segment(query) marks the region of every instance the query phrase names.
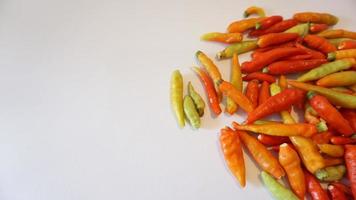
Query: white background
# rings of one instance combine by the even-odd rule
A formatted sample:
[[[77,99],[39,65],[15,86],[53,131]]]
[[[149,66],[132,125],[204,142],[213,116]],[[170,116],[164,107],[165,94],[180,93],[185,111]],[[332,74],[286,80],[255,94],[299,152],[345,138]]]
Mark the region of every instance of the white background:
[[[194,0],[170,1],[162,0],[139,1],[101,0],[0,0],[0,200],[95,200],[140,199],[203,200],[267,199],[271,198],[258,177],[258,168],[246,156],[248,185],[243,191],[225,167],[218,144],[218,130],[234,120],[242,120],[241,116],[228,117],[224,114],[214,120],[207,108],[200,131],[194,131],[188,126],[181,131],[177,126],[169,105],[169,81],[171,72],[175,69],[180,69],[186,82],[190,79],[198,91],[202,92],[202,85],[189,68],[197,64],[194,55],[197,50],[202,50],[212,57],[224,46],[198,41],[202,33],[213,31],[224,31],[231,21],[241,18],[243,10],[250,5],[263,6],[268,14],[279,14],[288,19],[294,12],[311,10],[330,12],[340,17],[339,27],[356,30],[355,16],[356,0],[336,1],[332,0],[306,1],[296,0],[290,1]],[[229,75],[229,61],[217,62],[226,79]]]

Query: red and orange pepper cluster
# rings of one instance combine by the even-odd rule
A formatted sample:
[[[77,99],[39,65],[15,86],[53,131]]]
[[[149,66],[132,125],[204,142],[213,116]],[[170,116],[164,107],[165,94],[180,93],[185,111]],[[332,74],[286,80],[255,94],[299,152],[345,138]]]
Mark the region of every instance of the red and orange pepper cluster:
[[[313,199],[344,199],[350,197],[356,199],[356,74],[356,33],[340,29],[330,29],[339,21],[337,17],[327,13],[305,12],[295,14],[292,19],[284,19],[280,15],[266,16],[262,8],[253,6],[245,10],[245,18],[255,13],[259,17],[249,18],[233,22],[229,25],[226,32],[214,32],[203,35],[202,40],[226,43],[230,45],[218,54],[218,59],[232,58],[231,81],[223,79],[218,67],[210,58],[199,50],[196,56],[204,68],[194,68],[203,81],[208,96],[211,110],[218,116],[221,112],[221,100],[224,95],[227,99],[225,111],[233,116],[240,107],[248,116],[242,125],[234,121],[231,127],[227,126],[221,129],[220,143],[227,165],[243,188],[246,184],[245,169],[243,149],[247,150],[262,170],[276,179],[286,176],[290,184],[291,192],[268,177],[262,179],[273,194],[277,188],[281,192],[273,195],[278,199],[304,199],[308,192]],[[253,50],[251,60],[239,64],[238,55]],[[296,120],[292,114],[293,110],[300,110],[304,112],[304,119]],[[268,121],[264,119],[274,114],[280,114],[282,121]],[[294,79],[298,73],[304,73],[295,80],[291,79],[287,80],[284,75],[293,74]],[[330,39],[340,38],[349,38],[335,45]],[[321,181],[328,184],[327,191],[321,187]],[[245,41],[246,35],[257,39]],[[343,177],[347,177],[345,184],[340,182]],[[242,85],[245,80],[246,86],[244,92]],[[278,157],[274,155],[271,150],[278,152]]]

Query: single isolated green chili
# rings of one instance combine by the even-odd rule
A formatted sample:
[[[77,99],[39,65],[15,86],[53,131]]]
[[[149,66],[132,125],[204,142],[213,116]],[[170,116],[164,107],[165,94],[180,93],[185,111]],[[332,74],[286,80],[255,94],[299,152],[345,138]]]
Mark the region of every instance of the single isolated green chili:
[[[188,95],[184,97],[183,108],[184,106],[184,111],[185,115],[192,126],[193,128],[198,129],[200,126],[200,118],[197,110],[194,103],[193,99],[189,96]]]
[[[251,40],[249,41],[244,41],[237,43],[231,45],[227,47],[222,51],[218,53],[217,54],[217,59],[222,59],[231,58],[233,55],[235,53],[239,55],[250,51],[257,48],[258,47],[257,42],[257,40]]]
[[[300,35],[302,37],[303,37],[308,34],[310,25],[310,23],[304,23],[296,25],[295,26],[285,31],[285,33],[296,33]]]
[[[268,190],[272,193],[273,197],[277,200],[297,200],[299,199],[293,192],[282,185],[270,175],[267,172],[263,171],[262,170],[261,175],[262,179],[264,183]]]
[[[315,176],[321,181],[328,182],[337,181],[343,178],[343,177],[346,172],[346,167],[343,165],[339,165],[335,166],[332,166],[321,169],[317,171],[316,170]]]
[[[192,98],[197,110],[200,117],[204,115],[205,103],[201,96],[198,94],[191,83],[190,81],[188,84],[188,93],[191,98]]]

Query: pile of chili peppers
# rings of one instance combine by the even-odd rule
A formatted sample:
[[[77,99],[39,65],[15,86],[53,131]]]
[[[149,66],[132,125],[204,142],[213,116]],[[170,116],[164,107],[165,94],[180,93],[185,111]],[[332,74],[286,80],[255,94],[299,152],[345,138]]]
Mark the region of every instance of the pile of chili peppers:
[[[338,18],[328,13],[304,12],[294,14],[290,20],[278,15],[267,16],[262,8],[251,6],[244,13],[245,19],[233,22],[227,28],[227,33],[215,32],[205,34],[200,38],[203,40],[229,44],[226,48],[217,53],[217,60],[231,58],[231,80],[224,80],[215,62],[200,50],[195,54],[202,68],[196,67],[191,68],[198,76],[203,84],[208,97],[208,104],[212,112],[217,116],[222,113],[221,103],[225,96],[225,112],[233,116],[240,108],[248,115],[243,124],[235,122],[221,129],[220,142],[226,164],[243,188],[246,184],[243,146],[260,167],[262,180],[274,197],[279,200],[304,199],[308,195],[315,200],[333,199],[337,200],[356,199],[356,32],[331,27],[338,23]],[[180,127],[184,127],[186,119],[196,130],[201,126],[200,117],[204,115],[205,103],[203,99],[195,90],[192,84],[188,82],[188,94],[183,98],[183,77],[177,69],[171,76],[171,103]],[[240,65],[238,55],[251,51],[251,60],[244,62]],[[282,122],[269,121],[264,118],[279,113]],[[293,113],[295,111],[304,113],[304,119],[296,120]],[[284,176],[289,183],[289,188],[279,181]],[[286,79],[288,74],[297,74],[296,79]],[[248,82],[243,92],[243,81]]]

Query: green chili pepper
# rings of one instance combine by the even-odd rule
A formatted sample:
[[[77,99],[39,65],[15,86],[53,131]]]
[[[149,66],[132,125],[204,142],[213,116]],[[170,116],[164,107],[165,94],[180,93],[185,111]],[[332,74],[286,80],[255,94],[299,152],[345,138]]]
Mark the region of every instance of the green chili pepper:
[[[171,105],[176,116],[178,123],[181,128],[185,126],[184,112],[183,109],[183,78],[179,70],[175,70],[172,74],[171,79],[171,84],[170,89],[171,89],[170,93],[171,101]]]
[[[336,47],[338,47],[340,43],[346,40],[351,40],[347,38],[335,38],[333,39],[328,39],[329,42]]]
[[[271,96],[273,96],[281,92],[281,89],[279,85],[275,83],[272,83],[270,86],[270,92]]]
[[[330,182],[334,181],[338,181],[338,180],[342,179],[346,171],[346,167],[343,165],[338,165],[336,166],[326,167],[326,168],[318,170],[315,174],[317,178],[321,181]]]
[[[290,190],[286,188],[282,185],[270,175],[267,172],[263,171],[262,170],[261,175],[262,179],[267,188],[272,194],[275,199],[280,200],[298,200],[299,198]]]
[[[249,41],[245,41],[233,44],[227,47],[222,51],[217,54],[217,59],[223,59],[230,58],[232,57],[234,53],[241,54],[242,54],[257,48],[258,47],[257,42],[257,40],[251,40]]]
[[[192,126],[193,128],[198,129],[200,126],[200,118],[197,110],[194,103],[193,99],[189,96],[188,95],[184,97],[184,103],[183,101],[184,107],[184,111],[185,115]]]
[[[188,82],[188,93],[191,98],[192,98],[197,110],[200,117],[204,115],[205,102],[204,101],[201,96],[197,93],[191,83],[192,82]]]
[[[310,23],[302,23],[304,24],[300,24],[296,25],[293,27],[285,31],[285,33],[296,33],[303,37],[308,34],[309,31]]]
[[[333,62],[327,63],[320,66],[309,71],[298,78],[297,81],[304,82],[316,80],[321,78],[329,74],[344,70],[349,68],[352,67],[353,63],[351,60],[352,59],[341,59]]]

